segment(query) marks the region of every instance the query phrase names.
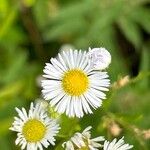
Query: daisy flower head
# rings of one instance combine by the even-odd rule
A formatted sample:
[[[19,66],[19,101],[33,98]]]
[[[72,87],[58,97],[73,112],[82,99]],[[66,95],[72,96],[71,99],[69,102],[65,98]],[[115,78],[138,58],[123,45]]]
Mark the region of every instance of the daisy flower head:
[[[90,131],[92,127],[90,126],[88,127],[81,133],[78,132],[73,135],[75,136],[71,137],[71,139],[69,141],[65,142],[62,144],[63,148],[65,148],[65,150],[98,150],[98,148],[102,147],[102,144],[98,143],[103,141],[105,140],[103,136],[101,136],[91,139],[91,133]]]
[[[102,48],[92,48],[94,49],[89,48],[88,57],[89,55],[90,63],[91,67],[92,67],[97,70],[102,70],[107,68],[111,62],[111,56],[109,52],[104,48],[100,47]]]
[[[55,139],[54,137],[58,132],[60,128],[56,120],[53,120],[48,117],[46,112],[44,108],[39,103],[35,105],[32,102],[28,114],[24,107],[21,110],[17,108],[16,109],[17,112],[19,117],[14,117],[15,120],[10,128],[10,130],[17,132],[17,138],[15,142],[16,144],[21,146],[21,149],[33,150],[37,150],[38,149],[43,150],[43,147],[47,148],[50,144],[53,145],[55,145]]]
[[[88,55],[86,51],[71,50],[69,51],[63,51],[62,54],[58,54],[58,58],[52,58],[50,59],[50,63],[46,63],[46,65],[44,69],[44,74],[45,80],[42,81],[42,88],[43,86],[42,92],[45,100],[49,100],[51,106],[54,106],[56,111],[61,114],[65,112],[67,116],[72,117],[83,117],[84,114],[92,113],[91,107],[95,109],[101,106],[102,102],[103,101],[101,100],[106,98],[106,94],[102,91],[108,91],[108,88],[110,84],[110,80],[108,78],[107,72],[103,72],[98,70],[92,70],[94,69],[90,67]]]
[[[102,149],[107,150],[128,150],[134,147],[132,146],[134,145],[125,144],[124,139],[124,137],[121,138],[121,140],[120,138],[118,142],[117,139],[115,139],[111,142],[110,142],[106,140],[104,143],[104,148]]]

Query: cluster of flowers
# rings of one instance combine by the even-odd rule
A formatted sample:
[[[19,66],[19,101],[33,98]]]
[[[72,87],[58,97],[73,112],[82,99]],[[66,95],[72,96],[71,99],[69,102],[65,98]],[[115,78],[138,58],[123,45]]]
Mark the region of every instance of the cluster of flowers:
[[[108,78],[107,72],[102,71],[108,67],[111,61],[111,56],[109,52],[104,48],[98,48],[90,49],[90,47],[88,52],[79,50],[81,51],[74,50],[64,51],[55,58],[50,58],[50,63],[46,63],[44,70],[44,80],[42,80],[42,92],[44,99],[49,101],[50,106],[54,107],[56,112],[60,114],[64,113],[70,117],[76,117],[81,118],[86,114],[93,113],[91,108],[96,109],[101,106],[102,100],[106,98],[106,94],[103,92],[107,91],[110,84],[110,80]],[[55,137],[59,131],[60,127],[57,119],[54,119],[48,115],[47,110],[41,103],[35,104],[31,103],[30,108],[28,114],[24,108],[21,109],[15,108],[18,113],[19,117],[14,117],[15,120],[12,125],[11,130],[18,132],[16,141],[16,145],[20,145],[21,149],[34,150],[38,149],[43,150],[43,147],[47,148],[50,144],[55,145]],[[129,144],[125,144],[123,138],[117,142],[115,138],[112,142],[107,141],[102,136],[92,139],[90,131],[91,127],[87,127],[82,133],[77,133],[68,141],[63,143],[62,147],[66,150],[97,150],[100,148],[106,150],[127,150],[133,148]],[[105,143],[101,144],[98,142],[103,142]]]
[[[74,135],[69,141],[65,142],[64,142],[62,146],[67,150],[98,150],[99,148],[105,150],[128,150],[132,148],[134,146],[127,144],[125,144],[124,141],[124,137],[122,137],[118,142],[117,139],[115,139],[111,142],[107,141],[103,136],[101,136],[91,139],[91,134],[90,130],[92,127],[90,126],[86,128],[82,133],[78,133],[78,132],[74,134]],[[104,143],[102,144],[98,142],[103,142],[104,140]]]

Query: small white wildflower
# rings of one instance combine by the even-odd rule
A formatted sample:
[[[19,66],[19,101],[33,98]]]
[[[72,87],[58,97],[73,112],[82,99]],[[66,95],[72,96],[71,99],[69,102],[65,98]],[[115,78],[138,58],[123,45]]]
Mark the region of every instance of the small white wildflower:
[[[21,149],[33,150],[37,150],[38,149],[43,150],[43,147],[47,148],[50,144],[55,145],[55,139],[54,137],[58,132],[60,128],[56,121],[56,120],[51,119],[48,117],[46,112],[40,104],[36,104],[35,106],[31,103],[29,112],[28,115],[26,111],[23,107],[22,110],[16,108],[16,110],[18,113],[19,117],[14,117],[15,121],[14,121],[10,130],[14,131],[18,133],[17,136],[18,136],[15,142],[16,144],[21,146]]]
[[[88,127],[81,133],[78,132],[72,137],[71,138],[69,141],[63,143],[62,147],[66,149],[64,150],[98,150],[98,148],[102,147],[102,144],[98,143],[105,140],[103,136],[101,136],[91,139],[91,134],[90,130],[92,127],[90,126]]]
[[[96,70],[92,70],[92,69],[89,64],[89,60],[87,56],[87,52],[83,51],[72,50],[68,51],[63,51],[62,54],[58,54],[58,57],[50,59],[50,63],[46,63],[44,70],[43,70],[45,74],[44,73],[45,80],[42,80],[42,85],[43,89],[42,92],[45,100],[49,100],[50,101],[50,105],[55,107],[55,111],[56,111],[61,114],[64,113],[70,117],[83,117],[84,114],[93,113],[91,109],[92,108],[96,109],[101,106],[102,102],[103,101],[101,100],[106,98],[106,93],[105,95],[104,91],[108,91],[108,88],[110,84],[110,80],[108,78],[107,72],[101,72]]]
[[[115,139],[111,142],[107,141],[107,139],[104,143],[104,147],[103,150],[128,150],[132,148],[133,148],[133,146],[128,144],[125,144],[124,139],[124,137],[122,137],[118,142],[117,139]]]

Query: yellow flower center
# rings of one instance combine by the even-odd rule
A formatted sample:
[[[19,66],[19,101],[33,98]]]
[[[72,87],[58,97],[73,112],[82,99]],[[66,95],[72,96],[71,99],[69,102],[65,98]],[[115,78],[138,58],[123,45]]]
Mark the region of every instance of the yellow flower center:
[[[80,149],[74,142],[73,145],[75,150],[90,150],[89,146],[88,139],[83,139],[84,141],[85,146],[82,146]]]
[[[78,149],[79,150],[90,150],[89,147],[85,146]]]
[[[86,139],[84,139],[85,146],[82,147],[77,150],[90,150],[89,145],[88,147],[89,143],[88,145],[88,140]]]
[[[25,138],[28,142],[37,142],[41,140],[44,136],[46,131],[46,126],[40,121],[36,119],[31,119],[29,120],[24,124],[23,129],[22,131]]]
[[[68,73],[67,71],[63,77],[62,82],[62,86],[65,92],[72,96],[79,96],[84,93],[87,89],[89,84],[89,81],[87,76],[83,71],[76,69],[71,69],[73,70],[69,70]]]

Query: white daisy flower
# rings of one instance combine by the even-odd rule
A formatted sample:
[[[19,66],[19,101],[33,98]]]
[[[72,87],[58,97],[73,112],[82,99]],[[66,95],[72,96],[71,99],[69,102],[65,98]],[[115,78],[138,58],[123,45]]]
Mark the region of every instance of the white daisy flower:
[[[14,117],[15,121],[14,121],[10,130],[17,132],[18,132],[16,142],[15,140],[16,145],[20,145],[21,147],[21,149],[33,150],[37,150],[38,149],[43,150],[43,147],[47,148],[50,144],[55,145],[55,139],[54,137],[58,132],[60,128],[56,120],[53,120],[48,117],[46,112],[39,103],[34,106],[31,102],[29,113],[26,112],[25,108],[22,108],[22,110],[16,108],[17,113],[18,112],[19,117]]]
[[[86,52],[79,51],[75,50],[69,50],[71,51],[62,52],[62,56],[60,53],[57,58],[51,58],[50,61],[52,63],[47,63],[43,71],[44,71],[45,75],[43,75],[46,79],[42,81],[42,85],[43,89],[42,92],[45,100],[49,100],[51,105],[55,107],[55,111],[59,113],[66,113],[69,117],[73,117],[75,116],[79,117],[83,117],[84,113],[89,114],[87,113],[92,113],[91,107],[95,109],[101,106],[102,102],[103,101],[101,100],[106,98],[106,94],[102,91],[108,91],[108,88],[110,84],[110,80],[108,78],[107,72],[101,72],[97,70],[93,70],[90,66],[88,56]]]
[[[97,70],[102,70],[107,68],[111,62],[111,56],[109,52],[104,48],[92,48],[94,49],[89,48],[88,57],[89,55],[90,63],[91,67],[92,67]]]
[[[122,137],[118,142],[115,138],[112,142],[106,141],[104,143],[104,148],[102,149],[107,150],[128,150],[134,147],[132,146],[134,145],[125,144],[124,139],[124,137]]]
[[[92,127],[90,126],[88,127],[81,133],[78,132],[72,137],[71,138],[69,141],[65,142],[62,145],[64,149],[65,147],[65,150],[98,150],[98,148],[102,147],[102,144],[98,143],[105,140],[103,136],[100,136],[93,139],[91,139],[91,134],[90,130]]]

